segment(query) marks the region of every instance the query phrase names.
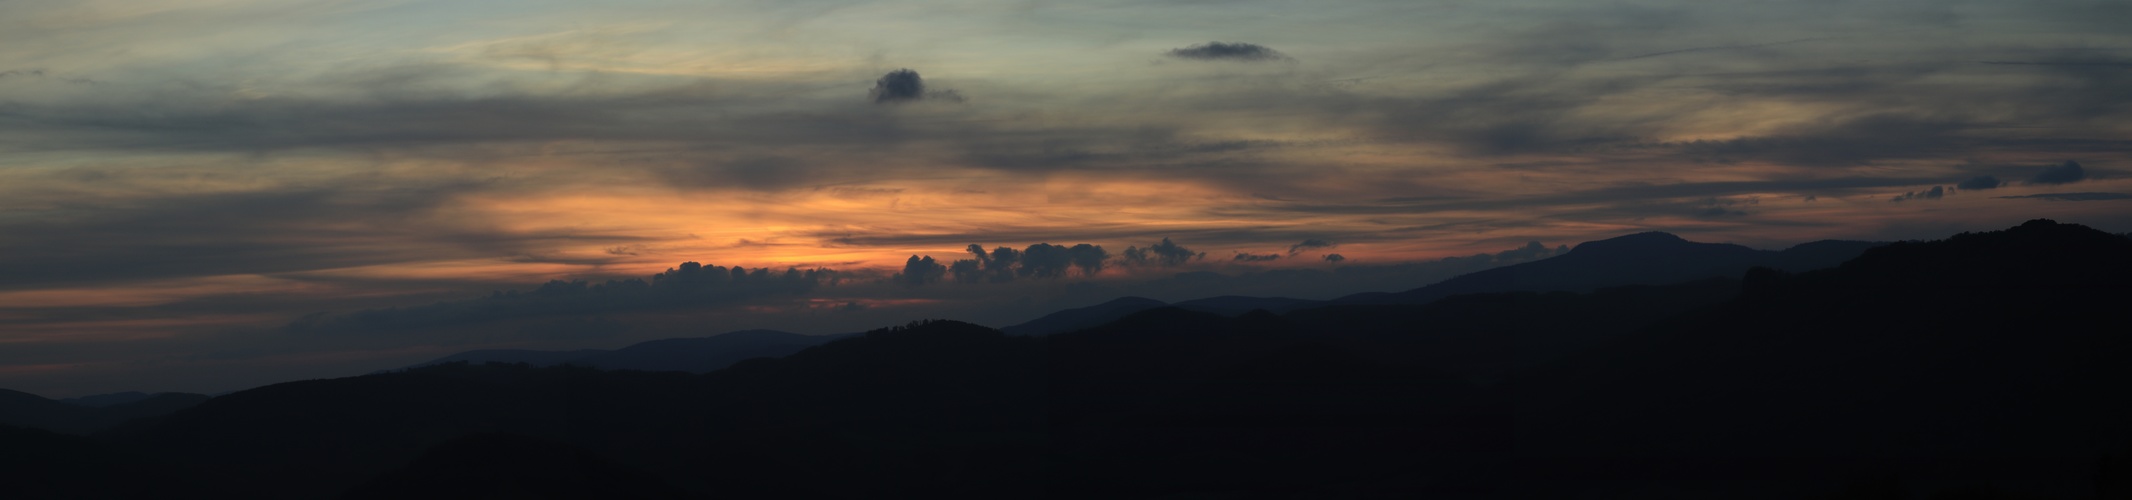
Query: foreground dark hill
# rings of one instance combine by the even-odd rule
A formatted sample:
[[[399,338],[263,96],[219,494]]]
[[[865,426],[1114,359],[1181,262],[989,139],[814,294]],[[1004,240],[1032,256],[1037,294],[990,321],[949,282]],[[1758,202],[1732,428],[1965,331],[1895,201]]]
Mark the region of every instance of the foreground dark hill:
[[[1382,363],[1269,315],[1234,318],[1167,308],[1142,312],[1102,328],[1041,338],[1010,336],[984,327],[944,321],[878,331],[808,349],[783,359],[755,359],[706,375],[498,365],[444,365],[362,377],[281,384],[224,396],[151,426],[109,436],[241,497],[320,497],[348,491],[391,493],[415,484],[450,492],[452,478],[504,474],[435,457],[481,456],[517,445],[452,445],[466,435],[507,435],[555,445],[535,451],[578,462],[557,472],[583,476],[563,483],[570,488],[642,473],[681,491],[739,498],[928,496],[933,497],[1151,496],[1242,491],[1394,492],[1413,489],[1417,464],[1447,465],[1504,446],[1502,404],[1454,376],[1419,367]]]
[[[1727,496],[1755,490],[1780,498],[1804,493],[1783,489],[1854,478],[1869,472],[1906,477],[1913,485],[2034,491],[2063,498],[2089,498],[2100,457],[2132,449],[2132,365],[2132,325],[2123,312],[2132,301],[2132,241],[2085,227],[2036,220],[2005,231],[1961,234],[1943,241],[1894,244],[1870,250],[1837,268],[1795,275],[1764,269],[1749,274],[1741,298],[1602,345],[1517,380],[1509,387],[1517,402],[1520,462],[1505,469],[1527,474],[1522,493],[1548,498],[1566,493],[1533,486],[1629,480],[1646,488],[1679,487],[1698,478],[1722,477],[1740,480],[1723,487]]]
[[[1647,232],[1579,244],[1565,255],[1466,274],[1417,289],[1394,293],[1365,293],[1334,299],[1334,304],[1421,304],[1458,294],[1522,291],[1546,292],[1553,291],[1585,292],[1604,287],[1631,285],[1660,285],[1714,278],[1736,278],[1752,267],[1765,267],[1794,272],[1833,267],[1880,243],[1828,240],[1806,243],[1781,251],[1755,250],[1741,245],[1692,242],[1664,232]]]

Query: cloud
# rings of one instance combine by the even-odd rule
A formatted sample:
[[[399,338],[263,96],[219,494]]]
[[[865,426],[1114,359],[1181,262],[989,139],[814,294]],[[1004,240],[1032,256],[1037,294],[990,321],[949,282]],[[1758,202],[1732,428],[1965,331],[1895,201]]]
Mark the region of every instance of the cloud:
[[[1185,59],[1211,61],[1233,61],[1262,62],[1289,59],[1286,55],[1265,46],[1250,43],[1236,42],[1232,43],[1216,41],[1169,50],[1166,54],[1171,57]]]
[[[870,95],[876,103],[911,101],[923,99],[925,91],[923,80],[917,72],[909,69],[898,69],[885,74],[877,80],[876,85],[870,90]]]
[[[2132,199],[2132,194],[2124,193],[2096,192],[2077,192],[2075,193],[2050,193],[2015,196],[2003,196],[1997,198],[2006,199],[2037,199],[2055,201],[2107,201]]]
[[[1348,259],[1342,255],[1337,253],[1327,254],[1322,257],[1324,261],[1332,263],[1338,263]]]
[[[1993,176],[1985,175],[1966,180],[1956,185],[1957,188],[1963,190],[1985,190],[1994,189],[2003,186],[2004,182]]]
[[[917,286],[940,281],[948,272],[948,267],[938,263],[930,256],[921,257],[913,254],[906,262],[903,271],[892,276],[890,281],[907,286]]]
[[[1196,252],[1173,242],[1168,238],[1163,238],[1160,242],[1145,248],[1130,246],[1123,252],[1123,260],[1127,265],[1173,267],[1204,258],[1206,254],[1202,252]]]
[[[1055,278],[1064,276],[1072,269],[1080,269],[1084,275],[1093,275],[1101,270],[1108,255],[1101,247],[1083,243],[1072,247],[1042,243],[1029,246],[1021,252],[1022,261],[1016,272],[1018,276],[1045,278]]]
[[[1231,260],[1241,262],[1260,262],[1271,261],[1279,259],[1281,255],[1276,253],[1260,254],[1253,254],[1241,252],[1237,252]]]
[[[1338,243],[1322,239],[1308,239],[1291,246],[1288,250],[1288,254],[1292,256],[1297,254],[1304,250],[1328,248],[1336,247]]]
[[[1940,199],[1947,193],[1943,186],[1935,186],[1929,190],[1908,192],[1891,198],[1891,202],[1900,202],[1912,200],[1935,200]]]
[[[1071,246],[1037,243],[1020,250],[1005,246],[997,247],[987,253],[980,244],[971,244],[966,249],[974,258],[954,261],[945,268],[945,272],[957,283],[1010,282],[1018,278],[1060,278],[1069,275],[1070,271],[1077,270],[1084,276],[1094,276],[1104,268],[1111,256],[1101,246],[1083,243]]]
[[[2029,184],[2042,184],[2055,185],[2079,182],[2086,179],[2087,175],[2085,171],[2079,163],[2070,160],[2056,166],[2045,167],[2029,180]]]
[[[936,100],[961,102],[966,99],[957,91],[950,89],[928,90],[921,76],[916,71],[905,68],[892,71],[879,78],[874,86],[869,92],[875,103],[886,103],[909,102],[923,100]]]

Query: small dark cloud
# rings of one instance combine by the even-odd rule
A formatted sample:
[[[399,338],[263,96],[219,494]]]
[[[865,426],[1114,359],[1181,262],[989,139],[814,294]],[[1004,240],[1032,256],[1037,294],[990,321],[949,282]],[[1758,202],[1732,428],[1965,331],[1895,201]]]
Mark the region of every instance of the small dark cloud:
[[[1322,257],[1324,261],[1332,263],[1338,263],[1346,260],[1346,257],[1337,253],[1327,254]]]
[[[1241,262],[1260,262],[1271,261],[1279,259],[1281,255],[1276,253],[1260,254],[1254,254],[1237,252],[1231,260]]]
[[[1130,246],[1123,252],[1123,260],[1127,265],[1144,266],[1152,265],[1164,267],[1173,267],[1204,258],[1206,254],[1202,252],[1195,252],[1186,247],[1176,244],[1168,238],[1163,238],[1160,242],[1145,248]]]
[[[923,99],[925,90],[923,80],[917,72],[909,69],[899,69],[885,74],[877,80],[876,84],[870,91],[870,95],[876,103],[912,101]]]
[[[935,100],[957,102],[962,102],[966,99],[957,91],[950,89],[928,90],[922,78],[916,71],[908,69],[899,69],[885,74],[877,80],[876,84],[869,92],[875,103],[884,103],[907,102],[923,100]]]
[[[2067,161],[2059,165],[2044,168],[2029,180],[2029,184],[2048,184],[2053,185],[2079,182],[2086,179],[2086,173],[2080,164],[2074,161]]]
[[[1943,186],[1935,186],[1928,190],[1908,192],[1891,198],[1891,202],[1900,202],[1912,200],[1935,200],[1943,198],[1946,192]]]
[[[1959,189],[1964,190],[1983,190],[1994,189],[2003,186],[2004,182],[1993,176],[1985,175],[1963,181],[1955,186]]]
[[[41,77],[45,75],[45,71],[40,69],[32,69],[30,70],[12,70],[0,71],[0,79],[11,77],[23,76],[34,77]]]
[[[2003,196],[1997,198],[2006,199],[2038,199],[2054,201],[2104,201],[2132,199],[2132,193],[2086,192],[2079,192],[2075,193],[2051,193],[2015,196]]]
[[[1250,43],[1236,42],[1232,43],[1215,41],[1171,50],[1165,53],[1171,57],[1196,60],[1219,61],[1242,61],[1255,62],[1274,61],[1288,59],[1286,55],[1265,46]]]
[[[1305,250],[1328,248],[1336,247],[1338,243],[1322,239],[1308,239],[1291,246],[1288,251],[1289,255],[1293,256]]]

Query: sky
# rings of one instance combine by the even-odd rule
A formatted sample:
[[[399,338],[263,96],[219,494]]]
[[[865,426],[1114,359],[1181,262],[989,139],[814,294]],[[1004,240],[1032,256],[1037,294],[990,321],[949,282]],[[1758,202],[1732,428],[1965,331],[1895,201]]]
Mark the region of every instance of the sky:
[[[1547,257],[1579,242],[1650,230],[1774,250],[1817,239],[1926,240],[2046,218],[2132,232],[2132,3],[2117,1],[1084,1],[532,1],[0,0],[0,386],[58,398],[125,390],[219,392],[286,380],[354,375],[477,348],[611,348],[649,339],[762,327],[825,335],[942,316],[998,326],[1130,294],[1174,301],[1221,295],[1322,297],[1413,288],[1460,273]]]

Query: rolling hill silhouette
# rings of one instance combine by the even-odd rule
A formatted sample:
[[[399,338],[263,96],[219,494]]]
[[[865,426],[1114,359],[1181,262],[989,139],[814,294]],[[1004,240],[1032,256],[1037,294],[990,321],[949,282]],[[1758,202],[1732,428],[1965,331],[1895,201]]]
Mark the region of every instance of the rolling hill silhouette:
[[[1709,278],[1736,278],[1752,267],[1765,267],[1794,272],[1837,266],[1880,243],[1828,240],[1801,244],[1782,251],[1757,250],[1733,244],[1691,242],[1664,232],[1647,232],[1579,244],[1565,255],[1461,275],[1435,284],[1404,292],[1357,294],[1332,300],[1336,304],[1421,304],[1458,294],[1525,291],[1541,292],[1556,291],[1586,292],[1605,287],[1632,285],[1663,285]]]
[[[11,425],[71,434],[87,434],[111,428],[135,419],[159,417],[197,405],[209,399],[206,395],[182,393],[161,393],[134,398],[129,395],[108,399],[113,400],[131,400],[96,406],[70,403],[66,400],[53,400],[22,392],[0,389],[0,425]]]
[[[453,362],[369,376],[278,384],[215,398],[188,409],[81,438],[0,429],[0,444],[60,456],[121,457],[49,462],[40,472],[65,477],[109,477],[99,468],[146,470],[207,485],[227,497],[405,496],[411,491],[473,493],[485,482],[593,496],[852,497],[1805,498],[2090,498],[2132,492],[2132,466],[2103,457],[2132,449],[2132,363],[2123,305],[2132,299],[2132,240],[2075,225],[2034,221],[2012,229],[1874,247],[1834,267],[1795,273],[1762,266],[1715,278],[1565,291],[1521,291],[1453,295],[1421,304],[1338,304],[1279,313],[1258,308],[1233,316],[1126,300],[1055,317],[1050,335],[1017,335],[956,321],[926,321],[837,339],[777,358],[749,358],[705,374]],[[1644,255],[1655,245],[1705,253],[1681,262],[1733,265],[1743,258],[1804,269],[1847,250],[1849,243],[1796,247],[1789,262],[1766,253],[1642,235],[1565,254],[1591,254],[1554,282],[1511,273],[1510,283],[1600,283],[1620,277],[1585,264]],[[1110,321],[1079,328],[1092,318],[1137,308]],[[1665,273],[1698,266],[1652,264]]]
[[[1919,484],[2036,490],[2032,494],[2087,498],[2098,458],[2132,444],[2132,400],[2115,396],[2132,387],[2132,340],[2121,308],[2132,299],[2132,241],[2085,227],[2040,220],[2002,231],[1960,234],[1946,240],[1877,247],[1839,267],[1794,275],[1763,268],[1750,274],[1741,298],[1613,341],[1518,379],[1509,388],[1518,401],[1519,452],[1530,462],[1511,466],[1538,484],[1568,485],[1568,478],[1600,482],[1634,479],[1674,485],[1714,475],[1737,479],[1736,488],[1779,492],[1802,481],[1833,481],[1862,470],[1889,471]],[[1564,493],[1539,490],[1536,498]]]
[[[1098,326],[1141,311],[1168,306],[1164,301],[1139,297],[1123,297],[1092,306],[1057,311],[1027,322],[1000,328],[1003,332],[1014,335],[1046,335],[1073,331]]]
[[[459,353],[411,366],[409,368],[451,363],[500,363],[539,366],[573,365],[615,370],[707,372],[723,368],[741,360],[759,357],[782,357],[850,334],[816,336],[769,330],[742,330],[707,337],[666,339],[643,342],[614,350],[543,351],[539,350],[478,350]]]

